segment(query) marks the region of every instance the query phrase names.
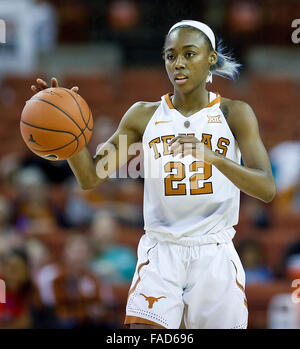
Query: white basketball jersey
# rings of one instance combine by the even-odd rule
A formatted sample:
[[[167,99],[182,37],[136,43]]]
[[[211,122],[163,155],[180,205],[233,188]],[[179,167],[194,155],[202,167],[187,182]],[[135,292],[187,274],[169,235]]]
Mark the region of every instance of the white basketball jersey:
[[[191,135],[196,137],[214,151],[239,164],[241,157],[238,145],[220,108],[220,96],[210,92],[210,104],[189,117],[185,117],[173,107],[169,94],[162,97],[161,102],[148,124],[143,135],[144,165],[144,217],[146,234],[160,241],[170,241],[186,245],[203,244],[217,242],[221,243],[231,241],[235,233],[233,226],[238,223],[240,190],[215,167],[202,162],[190,155],[182,159],[178,156],[173,157],[168,144],[172,138],[181,134]]]

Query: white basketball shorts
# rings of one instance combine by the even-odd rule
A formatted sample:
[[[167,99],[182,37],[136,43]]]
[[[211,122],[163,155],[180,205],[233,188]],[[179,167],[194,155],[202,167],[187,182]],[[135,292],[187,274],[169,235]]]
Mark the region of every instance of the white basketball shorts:
[[[125,324],[137,323],[150,324],[169,329],[179,329],[184,313],[184,324],[187,329],[247,329],[248,317],[247,301],[245,294],[245,274],[239,257],[232,242],[219,244],[211,244],[196,246],[184,246],[168,242],[158,242],[144,234],[139,242],[138,251],[138,262],[129,292],[126,310]]]

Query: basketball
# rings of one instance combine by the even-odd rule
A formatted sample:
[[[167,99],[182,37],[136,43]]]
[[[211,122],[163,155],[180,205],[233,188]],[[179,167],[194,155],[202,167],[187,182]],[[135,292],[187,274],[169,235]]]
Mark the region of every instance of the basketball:
[[[48,88],[39,92],[27,101],[21,115],[20,125],[20,129],[23,140],[32,152],[45,159],[54,161],[65,160],[75,155],[83,149],[88,143],[92,135],[93,119],[91,111],[85,100],[79,95],[73,91],[65,88],[57,87],[53,88]]]

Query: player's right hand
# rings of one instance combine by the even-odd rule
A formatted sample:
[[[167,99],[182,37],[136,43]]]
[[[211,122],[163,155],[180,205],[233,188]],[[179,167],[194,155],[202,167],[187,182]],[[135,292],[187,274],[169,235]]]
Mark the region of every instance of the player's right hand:
[[[36,85],[32,85],[31,88],[31,90],[35,93],[37,93],[45,89],[49,88],[49,87],[45,81],[39,78],[36,81]],[[52,78],[51,81],[51,87],[59,87],[58,82],[56,78]],[[74,92],[77,93],[78,93],[79,87],[77,86],[75,86],[70,89]]]

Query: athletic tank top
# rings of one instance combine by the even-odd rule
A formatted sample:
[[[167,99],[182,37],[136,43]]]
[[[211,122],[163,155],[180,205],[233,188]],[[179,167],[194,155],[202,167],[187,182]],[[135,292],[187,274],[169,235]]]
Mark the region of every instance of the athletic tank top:
[[[168,144],[172,138],[181,134],[194,136],[213,150],[239,164],[242,157],[237,143],[220,108],[220,96],[209,91],[209,104],[204,108],[189,117],[184,116],[173,107],[169,93],[162,97],[160,104],[148,123],[143,136],[144,166],[144,227],[146,234],[159,241],[168,241],[186,245],[205,244],[218,242],[222,243],[231,241],[235,233],[233,226],[238,223],[240,194],[239,189],[215,167],[204,163],[189,155],[182,159],[178,156],[173,157]]]

